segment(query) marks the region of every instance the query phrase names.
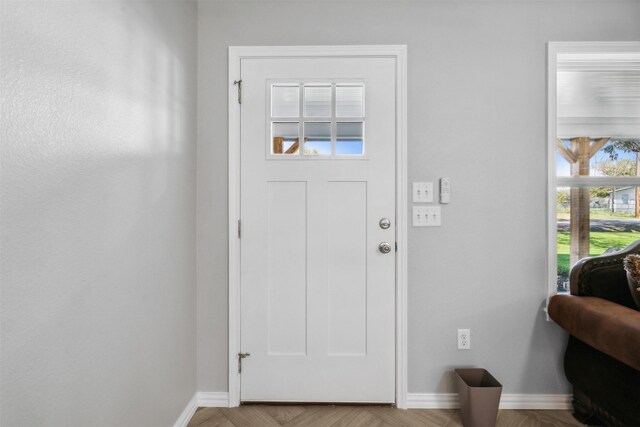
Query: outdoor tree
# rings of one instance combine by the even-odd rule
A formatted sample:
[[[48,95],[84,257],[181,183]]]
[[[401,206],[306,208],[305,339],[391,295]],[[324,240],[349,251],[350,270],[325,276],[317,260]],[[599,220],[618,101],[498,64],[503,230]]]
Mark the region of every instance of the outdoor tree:
[[[606,176],[634,176],[636,173],[636,161],[629,159],[613,159],[609,158],[604,160],[594,162],[594,168],[597,173]]]
[[[620,151],[628,153],[631,152],[636,153],[637,156],[640,151],[640,139],[615,139],[608,145],[602,150],[609,155],[612,160],[618,159],[618,152]]]
[[[592,168],[597,174],[605,176],[632,176],[636,175],[636,160],[628,159],[618,159],[616,154],[616,159],[609,156],[601,160],[595,159],[594,164]],[[615,196],[615,188],[607,187],[591,187],[589,190],[591,198],[607,198],[611,196],[611,209],[613,213],[615,208],[614,204]],[[610,146],[606,146],[604,151]]]
[[[558,190],[557,193],[557,205],[563,207],[568,206],[569,202],[569,191],[567,190]]]
[[[627,174],[633,176],[640,176],[640,139],[615,139],[602,150],[608,154],[611,160],[618,160],[619,152],[632,153],[636,154],[634,173]],[[636,196],[635,217],[640,219],[640,187],[636,187]]]

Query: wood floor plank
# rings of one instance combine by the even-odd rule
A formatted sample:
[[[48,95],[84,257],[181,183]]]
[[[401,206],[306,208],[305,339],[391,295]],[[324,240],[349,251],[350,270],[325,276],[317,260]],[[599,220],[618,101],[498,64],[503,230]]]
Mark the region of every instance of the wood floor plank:
[[[262,409],[259,406],[247,405],[234,408],[221,408],[220,410],[229,421],[236,427],[245,426],[275,427],[279,427],[281,424],[274,419]]]
[[[297,405],[246,405],[236,408],[199,408],[189,422],[188,427],[358,427],[416,427],[421,426],[462,427],[459,410],[433,409],[418,409],[402,410],[388,407],[368,406]],[[570,411],[510,410],[500,410],[498,414],[497,427],[567,427],[582,426],[572,416]]]
[[[577,426],[583,425],[573,418],[569,411],[558,411],[548,410],[544,411],[526,410],[500,410],[498,416],[497,423],[497,427],[554,427]]]
[[[426,421],[423,417],[416,412],[411,410],[400,410],[395,408],[377,407],[371,407],[370,409],[371,413],[385,422],[393,426],[400,426],[413,427],[424,426]]]
[[[282,425],[286,427],[325,427],[331,425],[346,415],[353,408],[346,406],[305,406],[306,411]]]
[[[296,426],[300,423],[300,425],[304,425],[303,423],[307,422],[311,419],[317,414],[324,408],[321,406],[316,406],[300,405],[303,410],[302,412],[285,423],[282,423],[282,425],[287,427]]]
[[[262,427],[280,427],[282,424],[272,417],[269,413],[259,406],[248,405],[243,407],[243,409],[245,412],[245,417],[248,417],[251,421],[253,425],[258,425]]]
[[[458,410],[446,409],[409,409],[407,410],[421,417],[425,420],[425,425],[447,427],[461,427],[462,425]]]
[[[284,424],[288,422],[305,411],[304,407],[299,405],[275,405],[271,406],[267,405],[259,405],[258,407],[263,409],[274,419],[281,424]]]
[[[381,419],[374,416],[370,412],[367,407],[355,407],[339,420],[329,427],[389,427],[391,424],[386,423]]]
[[[234,427],[234,425],[222,414],[218,408],[199,408],[194,415],[186,427]]]

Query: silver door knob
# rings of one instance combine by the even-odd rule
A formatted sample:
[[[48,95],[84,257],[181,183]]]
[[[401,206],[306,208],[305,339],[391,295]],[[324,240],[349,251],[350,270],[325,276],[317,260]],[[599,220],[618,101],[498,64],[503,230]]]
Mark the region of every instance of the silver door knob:
[[[391,252],[391,245],[387,242],[383,242],[381,243],[380,243],[378,248],[381,253],[386,254],[390,252]]]
[[[387,218],[382,218],[379,222],[379,224],[380,228],[384,229],[388,229],[390,227],[391,223],[391,221]]]

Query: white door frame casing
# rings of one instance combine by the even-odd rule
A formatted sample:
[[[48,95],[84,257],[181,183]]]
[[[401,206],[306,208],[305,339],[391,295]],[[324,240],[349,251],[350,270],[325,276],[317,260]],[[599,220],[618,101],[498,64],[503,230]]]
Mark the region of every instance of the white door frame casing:
[[[238,222],[241,217],[240,206],[240,124],[241,104],[238,103],[238,94],[235,82],[240,79],[242,58],[296,58],[379,57],[395,58],[396,67],[396,241],[397,245],[396,262],[396,407],[407,408],[407,187],[407,47],[403,45],[379,45],[375,46],[267,46],[229,47],[228,103],[229,125],[228,157],[229,177],[228,197],[229,209],[229,336],[229,385],[229,406],[234,407],[240,405],[240,376],[237,365],[237,356],[240,351],[240,320],[241,316],[240,299],[240,240],[238,234]]]

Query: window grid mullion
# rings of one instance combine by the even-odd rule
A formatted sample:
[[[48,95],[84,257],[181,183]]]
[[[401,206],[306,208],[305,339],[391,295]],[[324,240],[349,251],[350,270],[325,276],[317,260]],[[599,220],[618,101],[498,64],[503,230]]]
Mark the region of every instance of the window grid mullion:
[[[633,186],[640,186],[640,177],[636,176],[623,176],[615,177],[593,176],[582,176],[578,177],[556,177],[556,187],[604,187]]]
[[[304,130],[305,132],[304,125],[304,84],[300,82],[299,87],[299,142],[299,146],[298,155],[303,157],[304,143],[304,137],[305,139]]]
[[[331,155],[335,157],[336,153],[337,127],[336,120],[336,111],[337,107],[336,98],[336,84],[332,82],[331,99]]]

